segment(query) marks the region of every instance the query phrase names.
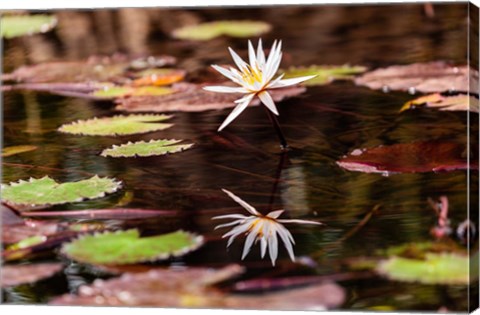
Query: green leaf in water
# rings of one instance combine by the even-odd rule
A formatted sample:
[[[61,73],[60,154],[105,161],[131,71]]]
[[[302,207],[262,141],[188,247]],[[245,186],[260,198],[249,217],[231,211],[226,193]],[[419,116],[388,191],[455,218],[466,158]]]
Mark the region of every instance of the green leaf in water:
[[[27,181],[22,180],[8,184],[2,184],[1,187],[3,201],[15,205],[29,205],[33,207],[38,206],[62,204],[72,202],[76,202],[88,199],[93,199],[103,197],[107,194],[115,192],[121,187],[121,183],[113,179],[94,176],[88,179],[75,182],[63,183],[59,183],[47,176],[40,179],[31,178]]]
[[[169,140],[164,139],[162,140],[151,140],[148,142],[141,141],[133,143],[131,142],[126,143],[119,146],[114,145],[112,148],[106,149],[102,151],[101,156],[108,157],[137,157],[135,156],[143,157],[161,155],[180,152],[191,148],[194,144],[177,144],[183,140],[177,140],[173,139]]]
[[[4,157],[12,156],[18,154],[35,150],[39,147],[31,145],[19,145],[17,146],[12,146],[3,148],[1,156]]]
[[[135,87],[129,86],[105,86],[103,89],[95,91],[92,95],[97,98],[102,99],[108,99],[121,98],[129,96],[155,96],[166,95],[174,93],[174,90],[168,87],[150,86]]]
[[[172,36],[179,39],[189,40],[206,41],[223,35],[233,37],[247,38],[261,35],[270,31],[271,29],[271,25],[267,23],[259,21],[252,21],[244,20],[238,21],[233,20],[229,21],[219,21],[204,23],[196,25],[186,26],[173,31]]]
[[[66,244],[62,247],[62,252],[70,258],[80,262],[101,265],[121,265],[168,259],[171,256],[176,257],[181,256],[200,247],[203,242],[203,237],[183,231],[178,231],[167,234],[156,236],[140,238],[138,230],[133,229],[126,231],[108,232],[101,234],[83,236],[73,242]]]
[[[143,114],[124,116],[122,115],[112,117],[98,118],[77,121],[69,124],[62,125],[58,130],[62,132],[81,135],[100,136],[119,136],[139,134],[162,130],[166,129],[174,125],[160,122],[171,118],[171,115]]]
[[[315,75],[317,76],[301,84],[308,86],[323,85],[328,84],[336,80],[349,80],[353,79],[355,74],[359,74],[365,72],[367,67],[359,66],[351,66],[347,65],[339,66],[321,66],[314,65],[307,67],[290,67],[289,69],[280,71],[285,74],[284,78],[292,78],[302,76],[308,76]]]
[[[52,15],[40,15],[13,15],[1,16],[0,21],[0,33],[1,37],[6,38],[11,38],[38,33],[44,33],[50,30],[57,25],[57,19]]]
[[[424,260],[399,257],[392,257],[379,263],[377,270],[380,273],[393,280],[409,282],[417,282],[427,284],[469,284],[469,271],[468,273],[469,260],[468,256],[449,253],[442,253],[438,254],[432,253],[427,253]]]

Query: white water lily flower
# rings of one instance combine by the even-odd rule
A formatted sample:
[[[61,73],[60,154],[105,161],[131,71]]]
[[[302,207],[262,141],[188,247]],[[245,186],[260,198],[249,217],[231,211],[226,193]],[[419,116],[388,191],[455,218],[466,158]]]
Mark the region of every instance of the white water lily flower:
[[[213,217],[212,219],[235,219],[234,221],[216,226],[215,229],[237,225],[233,229],[222,236],[222,238],[230,237],[227,244],[227,248],[232,244],[236,237],[244,233],[247,235],[242,255],[242,260],[247,256],[254,242],[260,241],[261,257],[264,258],[268,246],[271,261],[273,266],[275,266],[275,262],[278,256],[278,235],[281,239],[292,261],[295,261],[293,246],[295,242],[290,232],[284,227],[282,223],[292,223],[322,225],[322,223],[313,221],[293,219],[277,219],[285,210],[277,210],[264,215],[260,213],[253,207],[228,190],[222,189],[225,193],[249,212],[252,216],[247,216],[240,214],[225,215]]]
[[[241,87],[219,86],[210,86],[204,87],[205,90],[214,92],[225,93],[238,93],[247,94],[234,102],[238,104],[218,129],[220,131],[233,121],[248,106],[255,96],[258,96],[262,103],[272,112],[276,115],[279,115],[273,99],[267,90],[281,88],[297,84],[315,77],[316,76],[309,76],[287,79],[282,79],[284,74],[273,79],[280,65],[282,54],[281,50],[282,42],[274,42],[267,59],[262,48],[262,42],[260,38],[256,53],[250,40],[248,43],[249,63],[247,63],[230,48],[228,48],[236,65],[238,70],[232,67],[228,69],[216,65],[212,65],[213,68],[232,81]]]

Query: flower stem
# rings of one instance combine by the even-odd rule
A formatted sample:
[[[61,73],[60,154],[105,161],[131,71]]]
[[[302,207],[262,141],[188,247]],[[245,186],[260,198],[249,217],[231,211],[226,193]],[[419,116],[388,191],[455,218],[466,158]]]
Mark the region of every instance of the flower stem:
[[[276,116],[267,108],[265,106],[265,109],[274,128],[276,132],[280,142],[280,144],[282,151],[286,151],[288,148],[288,144],[285,138],[281,129],[278,121]]]

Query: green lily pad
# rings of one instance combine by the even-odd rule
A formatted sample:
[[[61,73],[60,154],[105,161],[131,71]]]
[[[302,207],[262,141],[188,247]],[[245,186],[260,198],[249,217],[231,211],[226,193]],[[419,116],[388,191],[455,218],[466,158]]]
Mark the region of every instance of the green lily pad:
[[[258,36],[265,33],[269,32],[272,28],[270,24],[264,22],[243,20],[239,21],[232,20],[230,21],[221,21],[209,22],[196,25],[187,26],[174,30],[172,34],[174,38],[189,40],[206,41],[223,35],[233,37],[245,38]]]
[[[191,148],[194,144],[176,144],[182,141],[173,139],[169,140],[164,139],[162,140],[151,140],[148,142],[141,141],[133,143],[131,142],[126,143],[119,146],[114,145],[110,148],[102,151],[101,156],[108,157],[137,157],[135,156],[143,157],[159,155],[163,155],[180,152]]]
[[[175,257],[181,256],[200,247],[203,242],[203,237],[183,231],[178,231],[167,234],[156,236],[140,238],[139,230],[133,229],[126,231],[108,232],[101,234],[83,236],[73,242],[66,244],[62,247],[62,252],[70,258],[80,262],[101,265],[119,265],[132,264],[151,261],[163,260],[172,256]]]
[[[353,79],[355,74],[359,74],[365,72],[367,68],[362,66],[351,66],[347,65],[339,66],[323,66],[313,65],[309,67],[292,67],[286,70],[282,70],[281,72],[285,73],[285,78],[291,78],[303,76],[308,76],[315,75],[317,76],[301,84],[308,86],[323,85],[328,84],[336,80],[349,80]]]
[[[101,99],[109,99],[120,98],[130,96],[155,96],[166,95],[174,93],[174,90],[166,87],[150,86],[135,87],[129,86],[105,86],[103,89],[92,92],[92,96]]]
[[[22,180],[8,184],[1,184],[2,200],[10,204],[37,206],[62,204],[72,202],[76,202],[88,199],[94,199],[102,197],[109,193],[113,193],[121,187],[121,183],[113,179],[94,176],[88,179],[75,182],[63,183],[59,183],[47,176],[40,179],[31,178],[27,181]]]
[[[6,157],[18,154],[35,150],[39,147],[31,145],[30,145],[20,145],[16,146],[12,146],[3,148],[2,151],[1,155],[2,157]]]
[[[427,284],[469,284],[469,257],[465,255],[461,255],[450,253],[442,253],[438,254],[432,253],[427,253],[424,259],[414,259],[399,257],[392,257],[379,263],[377,270],[380,273],[393,280],[408,282],[417,282]]]
[[[11,38],[38,33],[44,33],[50,30],[57,25],[57,19],[52,15],[14,15],[6,16],[1,16],[0,21],[0,36],[4,38]]]
[[[171,124],[161,123],[158,122],[170,119],[172,115],[145,114],[145,115],[140,114],[138,115],[130,115],[126,116],[120,115],[112,117],[98,118],[77,121],[69,124],[62,125],[58,130],[61,132],[80,135],[101,136],[118,136],[138,134],[162,130],[166,129],[174,125]]]

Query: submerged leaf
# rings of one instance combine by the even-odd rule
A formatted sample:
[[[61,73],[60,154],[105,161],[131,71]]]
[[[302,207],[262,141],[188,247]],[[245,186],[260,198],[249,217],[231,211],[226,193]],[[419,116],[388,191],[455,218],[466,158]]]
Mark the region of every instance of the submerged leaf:
[[[108,157],[143,157],[160,155],[164,155],[174,153],[181,152],[190,148],[194,145],[192,144],[176,144],[184,140],[174,140],[176,139],[167,140],[151,140],[148,142],[141,141],[133,143],[131,142],[126,143],[119,146],[114,145],[110,148],[102,151],[101,156]]]
[[[14,146],[6,147],[2,149],[2,153],[1,155],[2,157],[6,157],[18,154],[35,150],[39,147],[31,145],[17,145],[19,146]]]
[[[210,110],[218,110],[235,107],[237,104],[233,102],[242,96],[235,94],[226,94],[210,92],[203,90],[202,85],[198,85],[189,83],[180,83],[175,85],[171,88],[176,92],[169,95],[153,96],[136,96],[117,100],[118,105],[115,109],[130,112],[143,112],[147,111],[154,112],[169,112],[173,111],[194,112],[198,112]],[[305,87],[296,86],[280,89],[271,90],[271,95],[274,101],[278,102],[284,99],[302,94],[306,90]],[[249,106],[260,105],[260,101],[256,97]]]
[[[479,112],[479,99],[474,97],[467,94],[446,95],[441,93],[436,93],[420,97],[405,103],[400,112],[410,109],[412,109],[423,106],[431,108],[435,108],[442,111],[466,111]]]
[[[338,165],[348,170],[369,173],[410,173],[438,171],[450,171],[459,169],[478,168],[478,163],[472,158],[469,165],[466,153],[466,146],[462,144],[450,142],[417,142],[413,143],[397,144],[387,146],[381,146],[363,149],[356,149],[336,162]],[[476,151],[472,150],[475,155]]]
[[[465,92],[469,90],[469,78],[478,82],[478,72],[466,66],[452,66],[444,62],[432,62],[428,63],[417,63],[408,65],[392,66],[371,71],[355,79],[355,83],[358,85],[366,86],[372,89],[397,90],[413,92],[416,91],[427,93],[450,91],[463,91]],[[473,90],[470,91],[478,94],[478,85],[472,83]]]
[[[56,16],[50,15],[37,14],[35,15],[2,15],[0,19],[0,37],[8,38],[12,38],[27,35],[31,35],[37,33],[44,33],[49,31],[56,26],[57,22]]]
[[[168,259],[170,257],[176,257],[184,255],[196,249],[202,245],[204,237],[182,231],[178,231],[163,235],[140,238],[139,230],[133,230],[113,232],[106,232],[102,234],[90,235],[84,236],[70,243],[66,244],[62,247],[62,252],[70,258],[80,262],[93,264],[106,265],[120,265]]]
[[[107,194],[117,191],[121,186],[121,182],[108,178],[103,178],[94,176],[88,179],[75,182],[63,183],[58,183],[50,177],[44,177],[40,179],[31,178],[27,181],[22,180],[8,184],[1,184],[3,202],[16,205],[26,205],[37,206],[61,204],[81,201],[87,199],[94,199],[103,197]]]
[[[58,273],[63,269],[63,265],[60,263],[43,263],[41,264],[15,265],[6,265],[2,266],[2,270],[1,287],[3,288],[25,284],[33,283],[46,278],[49,278]]]
[[[167,115],[149,114],[124,116],[120,115],[111,117],[99,118],[95,118],[87,120],[82,120],[67,124],[61,126],[58,130],[62,132],[81,135],[100,136],[118,136],[138,134],[162,130],[166,129],[172,126],[172,124],[160,123],[158,122],[170,119],[173,116]]]
[[[92,93],[92,97],[99,99],[111,99],[128,97],[133,96],[152,96],[169,95],[175,92],[171,89],[166,87],[150,86],[142,86],[138,87],[126,86],[105,86],[105,87]]]
[[[400,281],[411,282],[418,282],[426,284],[469,284],[469,257],[450,253],[440,253],[442,254],[427,253],[424,260],[399,257],[392,257],[380,263],[377,268],[377,271],[391,279]]]
[[[271,30],[271,26],[267,23],[258,21],[238,20],[239,21],[232,20],[228,21],[220,21],[210,22],[194,25],[187,26],[174,30],[172,34],[174,38],[189,40],[206,41],[223,35],[233,37],[247,38],[261,35]]]
[[[323,85],[328,84],[336,80],[349,80],[353,79],[355,74],[359,74],[365,72],[367,67],[357,66],[350,66],[346,65],[340,66],[321,66],[313,65],[308,67],[292,67],[288,69],[282,71],[285,75],[284,77],[285,79],[298,77],[315,75],[315,77],[302,83],[302,85],[308,86]]]

